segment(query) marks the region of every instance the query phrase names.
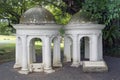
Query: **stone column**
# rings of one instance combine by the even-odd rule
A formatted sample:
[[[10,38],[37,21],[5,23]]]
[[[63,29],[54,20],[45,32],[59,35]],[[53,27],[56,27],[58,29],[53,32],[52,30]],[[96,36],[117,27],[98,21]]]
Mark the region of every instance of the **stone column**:
[[[81,40],[83,36],[81,35],[79,35],[78,42],[78,56],[79,64],[82,65],[81,58]]]
[[[78,60],[80,65],[81,63],[81,49],[80,51],[81,43],[79,39],[78,41]]]
[[[47,73],[51,73],[55,71],[52,69],[51,60],[51,45],[50,41],[51,43],[50,38],[51,37],[47,36],[45,37],[44,46],[44,51],[45,49],[44,54],[44,71]]]
[[[89,53],[90,55],[89,50],[89,38],[87,37],[85,37],[85,58],[88,59],[89,59]]]
[[[77,35],[73,35],[72,40],[73,38],[73,61],[71,66],[74,67],[78,67],[79,65],[78,52],[78,39]]]
[[[31,48],[32,52],[32,61],[35,62],[36,62],[36,58],[35,45],[35,40],[32,40],[32,50]]]
[[[71,60],[71,42],[69,38],[65,35],[64,40],[64,54],[65,60],[66,62],[70,62]]]
[[[45,64],[45,38],[42,38],[42,63]]]
[[[27,46],[28,58],[28,65],[32,63],[33,62],[32,59],[32,54],[31,49],[32,51],[32,45],[31,41],[28,40],[27,42]]]
[[[28,60],[27,47],[27,36],[22,36],[22,40],[23,48],[22,54],[23,52],[22,61],[22,67],[20,72],[19,70],[19,73],[24,74],[28,74],[29,73],[28,68]]]
[[[28,64],[30,64],[34,62],[36,62],[35,47],[34,44],[34,40],[33,39],[27,42],[28,48],[27,46],[28,50],[28,54],[29,58],[28,56],[29,60],[28,58],[29,61]]]
[[[60,36],[58,36],[58,37],[54,39],[54,43],[53,56],[53,66],[60,66],[61,67],[62,66],[61,62],[61,58],[60,47]]]
[[[16,50],[15,59],[15,63],[14,68],[20,68],[21,66],[21,58],[22,56],[20,52],[22,47],[20,46],[22,46],[20,37],[18,35],[16,38]]]
[[[99,54],[98,58],[99,56],[99,60],[103,60],[103,49],[102,36],[102,32],[99,36],[98,43],[99,47],[98,45]]]
[[[98,61],[98,36],[94,34],[94,36],[93,34],[90,38],[90,61]]]

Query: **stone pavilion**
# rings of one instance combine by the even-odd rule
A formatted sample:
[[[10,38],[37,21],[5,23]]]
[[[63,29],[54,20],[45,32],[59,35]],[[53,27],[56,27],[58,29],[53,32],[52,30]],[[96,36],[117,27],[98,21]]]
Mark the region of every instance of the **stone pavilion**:
[[[55,66],[63,66],[61,65],[60,50],[60,38],[59,29],[63,26],[56,24],[56,23],[53,16],[49,11],[42,7],[37,6],[37,7],[32,8],[28,10],[22,15],[20,20],[20,24],[15,25],[14,27],[16,30],[16,58],[14,68],[21,68],[21,71],[20,69],[19,73],[24,74],[28,74],[30,72],[43,72],[50,73],[55,71],[52,69],[52,65]],[[40,63],[36,63],[35,46],[35,38],[38,38],[42,40],[42,62]],[[53,54],[53,56],[51,56],[51,44],[53,40],[54,45]]]
[[[81,11],[80,11],[74,15],[71,19],[69,23],[64,27],[65,31],[64,44],[64,53],[66,62],[71,62],[72,60],[72,62],[71,66],[73,67],[77,67],[81,65],[83,66],[83,71],[87,72],[102,71],[107,71],[108,69],[106,64],[104,60],[103,61],[102,39],[102,29],[104,29],[105,25],[99,24],[95,21],[89,20],[89,17],[86,17],[87,15]],[[86,50],[83,50],[81,48],[82,45],[84,45],[84,49]],[[84,54],[82,54],[82,50],[84,52]]]
[[[53,16],[49,11],[42,7],[35,7],[28,10],[22,15],[20,20],[20,24],[15,25],[14,27],[16,30],[16,58],[14,68],[20,68],[20,69],[19,73],[23,74],[27,74],[30,72],[42,72],[51,73],[55,71],[52,67],[54,66],[58,66],[61,67],[62,65],[61,61],[62,57],[61,59],[60,47],[60,36],[59,29],[63,27],[62,26],[57,24],[56,23]],[[72,62],[71,67],[79,67],[81,64],[83,67],[83,71],[86,72],[97,72],[106,71],[109,69],[108,68],[103,58],[102,41],[102,29],[104,29],[105,25],[99,24],[95,21],[94,20],[90,20],[89,17],[85,16],[86,14],[81,11],[80,11],[74,15],[71,19],[69,23],[64,27],[65,32],[64,41],[64,58],[65,62]],[[36,38],[41,39],[42,45],[42,62],[38,63],[37,61],[36,63],[35,46],[35,40]],[[54,44],[53,49],[53,53],[51,53],[51,43],[53,43]]]

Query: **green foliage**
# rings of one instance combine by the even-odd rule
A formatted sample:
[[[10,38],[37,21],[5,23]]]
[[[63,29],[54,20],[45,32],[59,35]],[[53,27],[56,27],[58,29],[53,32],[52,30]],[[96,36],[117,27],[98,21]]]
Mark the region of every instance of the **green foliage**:
[[[120,38],[120,28],[117,26],[111,26],[109,27],[104,29],[103,32],[103,38],[107,43],[108,41],[107,45],[110,47],[112,47],[115,41],[116,40]],[[109,43],[109,44],[108,45],[108,43]]]
[[[58,1],[54,0],[0,0],[0,18],[8,18],[12,24],[18,24],[20,22],[20,18],[23,13],[30,8],[36,6],[36,5],[40,5],[44,7],[50,11],[54,16],[57,23],[60,24],[67,24],[71,16],[72,15],[70,15],[65,11],[66,9],[66,4],[61,0],[56,0]],[[16,31],[12,28],[11,24],[7,25],[3,24],[0,24],[0,34],[12,34],[10,33],[14,32]],[[62,32],[63,32],[63,30],[59,30]]]
[[[120,0],[111,0],[106,4],[107,6],[108,14],[107,12],[108,16],[108,22],[109,22],[114,19],[119,18],[120,18]]]
[[[5,20],[7,19],[0,19],[1,20],[0,23],[0,35],[8,35],[12,33],[12,27],[9,27],[8,21]]]
[[[107,0],[85,0],[85,3],[83,5],[83,10],[87,12],[88,12],[89,15],[91,15],[91,19],[97,19],[95,20],[99,21],[105,22],[106,11],[105,13],[106,9]]]
[[[83,10],[86,10],[88,13],[89,11],[89,13],[91,16],[91,18],[94,18],[98,20],[98,21],[102,21],[99,23],[103,23],[107,25],[109,24],[111,20],[118,18],[120,18],[120,6],[119,8],[120,4],[120,1],[118,0],[86,0],[84,4],[83,5]]]
[[[114,51],[116,50],[114,49],[119,50],[120,46],[117,45],[120,45],[120,44],[117,43],[116,40],[120,40],[120,22],[119,24],[120,18],[120,0],[85,0],[85,3],[83,5],[83,10],[87,12],[88,12],[88,13],[91,17],[91,19],[95,19],[96,20],[101,24],[101,23],[106,25],[106,27],[103,31],[103,35],[104,47],[105,53],[110,53],[108,54],[113,53],[111,54],[115,53]],[[115,50],[112,50],[113,49]],[[119,52],[118,53],[119,55]]]
[[[58,8],[52,5],[49,5],[45,8],[47,9],[54,15],[55,19],[58,24],[64,24],[68,23],[69,19],[70,21],[71,15],[65,12],[62,12],[61,9]]]
[[[65,5],[64,1],[63,3],[62,0],[56,0],[58,1],[54,0],[0,0],[0,18],[9,18],[11,21],[11,23],[16,24],[18,24],[20,22],[20,18],[23,13],[28,9],[37,5],[41,5],[41,6],[45,7],[52,12],[55,17],[57,23],[64,24],[66,24],[68,21],[70,17],[70,15],[65,12],[66,3]]]

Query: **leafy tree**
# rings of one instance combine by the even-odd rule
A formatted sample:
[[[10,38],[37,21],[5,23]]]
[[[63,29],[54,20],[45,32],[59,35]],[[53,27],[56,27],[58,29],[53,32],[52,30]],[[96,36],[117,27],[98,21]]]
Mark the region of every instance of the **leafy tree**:
[[[120,46],[119,46],[120,44],[117,42],[115,41],[119,41],[120,37],[120,22],[119,24],[120,20],[120,1],[118,0],[86,0],[84,4],[83,5],[83,9],[88,12],[91,16],[91,18],[95,18],[98,22],[106,25],[105,29],[103,31],[104,50],[110,53],[113,48],[116,47],[118,49]]]

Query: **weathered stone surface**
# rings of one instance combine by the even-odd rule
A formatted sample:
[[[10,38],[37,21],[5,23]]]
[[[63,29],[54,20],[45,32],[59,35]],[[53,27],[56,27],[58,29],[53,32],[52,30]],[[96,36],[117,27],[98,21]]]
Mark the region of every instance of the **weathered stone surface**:
[[[83,64],[83,71],[86,72],[104,72],[108,71],[108,69],[107,64],[103,61],[84,61]]]
[[[52,68],[52,59],[51,54],[52,56],[51,49],[51,44],[53,40],[54,42],[53,41],[54,45],[53,58],[53,63],[60,63],[61,59],[60,48],[60,37],[59,30],[62,26],[55,23],[53,15],[48,11],[45,8],[41,7],[35,7],[28,10],[22,15],[20,20],[20,24],[13,25],[16,30],[16,54],[15,59],[16,57],[14,68],[19,68],[20,66],[21,70],[20,69],[19,73],[24,74],[28,74],[30,72],[40,72],[44,71],[44,72],[49,73],[54,72],[54,70]],[[42,62],[38,63],[36,60],[35,49],[35,40],[36,38],[41,39],[42,43]],[[51,67],[50,68],[50,69],[47,68]],[[45,70],[44,69],[45,67]]]
[[[44,67],[42,63],[33,63],[31,64],[30,65],[30,72],[43,72],[43,67]]]

